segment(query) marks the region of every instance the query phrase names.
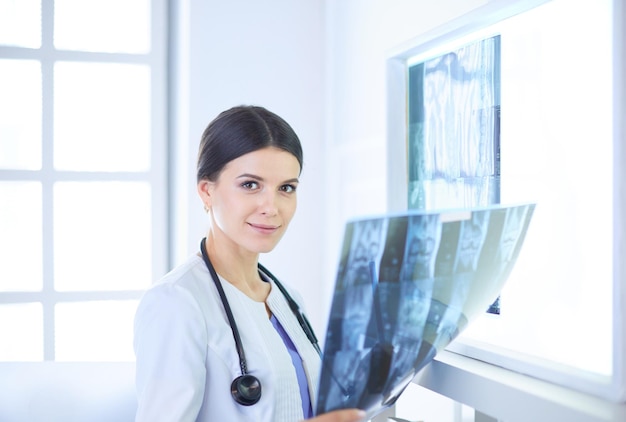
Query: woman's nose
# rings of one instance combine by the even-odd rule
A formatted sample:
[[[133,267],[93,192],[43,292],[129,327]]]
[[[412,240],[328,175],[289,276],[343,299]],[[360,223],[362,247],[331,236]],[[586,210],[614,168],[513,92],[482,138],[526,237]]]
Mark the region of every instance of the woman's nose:
[[[261,212],[266,215],[277,215],[278,211],[277,195],[272,192],[265,192],[261,195],[260,208]]]

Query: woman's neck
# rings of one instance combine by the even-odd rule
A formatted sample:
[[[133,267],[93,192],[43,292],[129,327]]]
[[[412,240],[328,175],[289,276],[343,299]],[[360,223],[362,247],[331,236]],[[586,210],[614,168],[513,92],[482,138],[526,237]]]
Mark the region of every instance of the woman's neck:
[[[259,302],[264,302],[269,294],[271,289],[271,285],[261,279],[258,269],[258,254],[246,251],[244,252],[237,248],[232,248],[227,245],[217,244],[214,237],[209,233],[205,242],[206,251],[213,266],[218,275],[241,291],[252,299]]]

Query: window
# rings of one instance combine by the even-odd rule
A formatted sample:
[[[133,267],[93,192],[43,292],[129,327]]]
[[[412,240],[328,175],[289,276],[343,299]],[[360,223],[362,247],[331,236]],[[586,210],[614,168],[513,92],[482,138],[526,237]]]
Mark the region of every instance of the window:
[[[614,61],[615,33],[612,1],[552,0],[525,5],[521,0],[492,5],[491,14],[474,15],[474,20],[444,33],[435,31],[389,61],[390,107],[390,156],[406,160],[407,137],[411,128],[397,129],[412,121],[405,108],[407,98],[399,94],[398,83],[408,86],[410,66],[425,57],[435,57],[438,52],[454,50],[470,42],[495,36],[499,38],[501,53],[500,132],[497,200],[502,203],[536,202],[536,210],[517,263],[501,295],[501,315],[484,314],[447,349],[608,399],[622,400],[626,376],[624,372],[624,339],[620,329],[624,323],[615,306],[620,304],[621,276],[617,262],[620,258],[619,207],[615,184],[620,178],[619,169],[615,168],[614,149],[620,142],[621,115],[614,97],[617,66]],[[390,208],[408,207],[410,198],[409,167],[397,166],[390,175]],[[449,190],[437,200],[459,204],[459,190]]]
[[[132,361],[132,321],[137,301],[144,289],[167,268],[166,162],[165,47],[165,0],[95,0],[88,2],[77,0],[0,0],[0,223],[0,346],[0,361]]]

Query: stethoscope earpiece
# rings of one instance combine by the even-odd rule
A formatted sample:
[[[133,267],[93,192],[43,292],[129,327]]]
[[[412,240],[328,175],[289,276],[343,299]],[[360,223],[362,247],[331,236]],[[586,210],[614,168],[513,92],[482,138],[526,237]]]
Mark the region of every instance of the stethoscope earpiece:
[[[252,375],[247,374],[236,377],[231,384],[231,392],[235,401],[241,405],[248,406],[255,404],[260,400],[261,394],[261,384],[258,378]]]

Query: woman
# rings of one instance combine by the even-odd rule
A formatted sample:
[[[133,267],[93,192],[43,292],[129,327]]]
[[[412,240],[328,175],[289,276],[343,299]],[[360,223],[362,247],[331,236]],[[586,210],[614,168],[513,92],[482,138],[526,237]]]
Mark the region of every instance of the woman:
[[[308,323],[291,297],[296,293],[286,290],[268,271],[258,265],[259,254],[271,251],[283,236],[296,210],[296,192],[303,161],[301,144],[293,129],[279,116],[261,107],[239,106],[223,112],[206,129],[201,140],[198,161],[197,188],[210,222],[208,233],[201,243],[200,251],[165,276],[145,293],[136,313],[134,347],[136,352],[138,404],[137,421],[242,421],[293,422],[308,418],[314,422],[359,421],[365,414],[355,409],[332,412],[312,418],[320,363],[319,350]]]

